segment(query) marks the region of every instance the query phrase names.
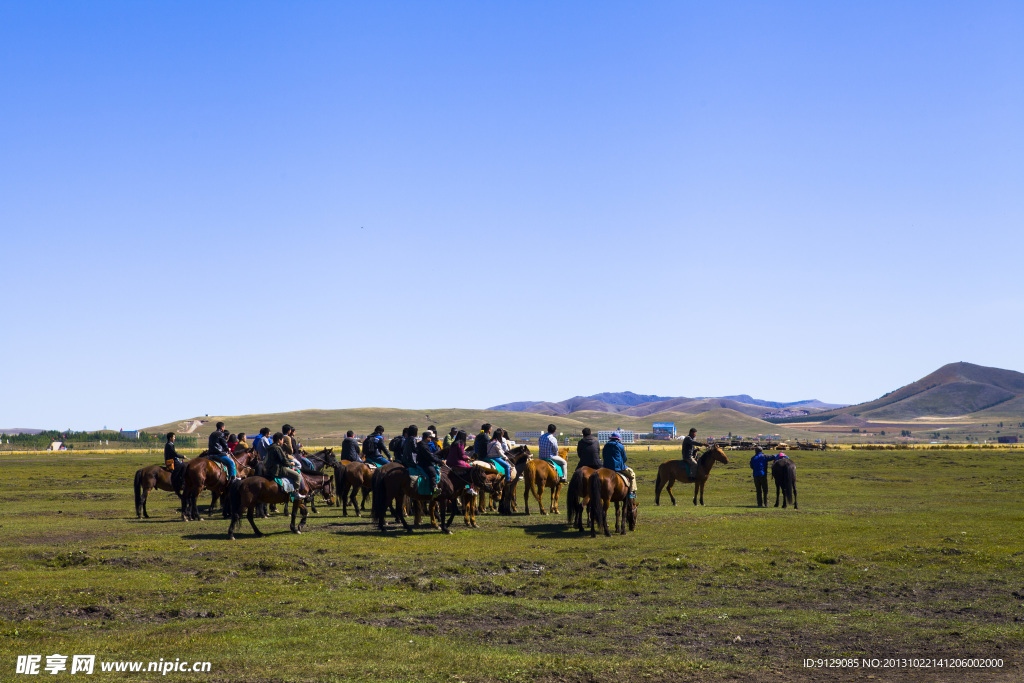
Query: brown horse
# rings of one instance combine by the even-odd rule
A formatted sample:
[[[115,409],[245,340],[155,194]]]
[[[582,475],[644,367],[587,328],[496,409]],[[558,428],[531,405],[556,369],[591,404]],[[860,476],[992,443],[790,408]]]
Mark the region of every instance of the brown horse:
[[[503,480],[498,510],[499,514],[509,515],[517,511],[517,487],[519,479],[523,477],[526,466],[532,457],[529,447],[524,444],[511,449],[508,456],[515,469],[515,477]]]
[[[776,460],[772,463],[772,477],[776,485],[776,498],[775,507],[779,507],[779,499],[780,489],[783,495],[782,508],[785,509],[788,502],[792,502],[794,510],[798,509],[795,479],[795,464],[787,457],[783,457]]]
[[[530,515],[529,500],[531,494],[536,498],[542,515],[548,514],[544,508],[542,498],[545,488],[551,490],[550,506],[552,514],[558,514],[558,504],[562,483],[554,465],[546,460],[532,459],[525,463],[523,476],[526,490],[524,494],[525,514]]]
[[[303,472],[301,474],[303,482],[301,488],[302,492],[307,496],[305,502],[309,504],[310,509],[315,515],[317,512],[314,501],[316,494],[321,494],[328,506],[335,504],[335,498],[333,494],[333,487],[334,475],[310,474]],[[289,512],[289,501],[285,501],[283,513],[286,516]]]
[[[635,530],[638,513],[638,504],[636,498],[629,498],[629,486],[613,469],[601,468],[589,476],[590,498],[589,505],[591,537],[596,537],[595,522],[601,525],[606,536],[610,536],[607,520],[607,512],[611,502],[615,502],[615,533],[626,534],[627,523],[630,531]]]
[[[135,505],[137,518],[149,518],[148,512],[146,508],[149,493],[155,489],[176,493],[180,500],[181,494],[176,491],[171,480],[173,473],[161,465],[150,465],[137,470],[134,479]]]
[[[338,483],[339,493],[335,506],[343,506],[343,516],[347,516],[348,505],[352,504],[356,516],[361,516],[360,511],[366,509],[366,499],[372,489],[372,477],[374,468],[364,462],[352,461],[344,461],[335,467],[335,476]],[[357,504],[357,494],[362,491],[362,501]]]
[[[415,525],[419,526],[421,518],[420,502],[429,504],[434,500],[434,496],[419,494],[413,486],[407,469],[401,466],[390,469],[380,468],[373,474],[373,500],[371,510],[371,518],[382,532],[387,530],[386,516],[390,503],[394,502],[395,515],[408,533],[413,533],[413,527],[409,525],[405,517],[405,503],[407,499],[413,502],[415,513]],[[440,518],[440,530],[446,534],[451,534],[450,525],[455,515],[455,493],[451,482],[445,473],[441,471],[437,487],[437,502],[441,511]],[[450,509],[452,514],[446,519],[446,513]]]
[[[200,456],[188,462],[185,472],[185,481],[183,489],[181,514],[183,521],[203,521],[199,515],[197,501],[200,494],[204,489],[212,491],[212,499],[207,514],[211,514],[219,498],[228,491],[228,477],[221,465],[207,457]],[[256,457],[251,449],[231,456],[235,461],[239,475],[246,476],[252,472],[251,468],[255,463]]]
[[[274,504],[288,502],[291,496],[282,489],[276,482],[261,476],[252,476],[244,479],[231,482],[228,494],[230,498],[231,516],[231,522],[228,531],[228,539],[235,540],[234,530],[245,510],[249,522],[258,537],[264,535],[254,523],[254,509],[259,504]],[[302,500],[293,507],[290,530],[298,535],[305,526],[307,517],[307,509]],[[296,527],[296,516],[301,508],[302,515],[300,523]]]
[[[580,467],[573,474],[568,485],[567,520],[570,527],[575,526],[580,532],[584,532],[583,517],[583,511],[587,508],[589,517],[590,486],[589,479],[592,474],[596,473],[597,469],[586,467]]]
[[[696,476],[692,479],[687,475],[686,466],[682,460],[672,460],[662,463],[659,467],[656,483],[655,498],[655,504],[660,506],[660,495],[664,485],[674,506],[676,501],[672,492],[672,486],[677,481],[684,483],[694,483],[694,495],[693,504],[697,505],[699,493],[700,505],[704,505],[703,497],[704,487],[715,462],[728,463],[728,458],[720,446],[715,445],[711,447],[698,458]]]
[[[451,482],[456,496],[463,506],[464,517],[466,525],[474,528],[478,528],[476,521],[476,504],[479,497],[499,491],[504,475],[488,472],[477,466],[466,469],[448,469],[446,473]],[[437,506],[436,501],[431,506],[431,524],[436,527],[435,516]],[[469,491],[471,487],[475,489],[477,495],[471,495]]]

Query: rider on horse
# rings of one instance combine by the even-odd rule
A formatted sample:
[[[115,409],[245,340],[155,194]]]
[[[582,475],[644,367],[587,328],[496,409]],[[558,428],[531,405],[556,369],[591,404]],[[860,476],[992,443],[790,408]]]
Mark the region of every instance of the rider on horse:
[[[491,423],[484,423],[481,427],[480,433],[476,435],[474,445],[474,452],[476,459],[482,460],[488,457],[488,448],[490,440],[491,428]]]
[[[222,464],[227,468],[229,479],[239,479],[236,464],[229,451],[224,422],[220,421],[216,423],[216,427],[209,437],[208,446],[208,457],[213,460]]]
[[[449,449],[452,444],[456,439],[460,430],[456,427],[450,427],[450,432],[445,436],[442,447],[444,449]]]
[[[164,451],[165,465],[172,473],[179,467],[184,465],[185,461],[176,451],[174,443],[176,435],[172,432],[168,432],[166,436],[166,442]]]
[[[585,427],[582,431],[583,437],[578,443],[577,450],[579,461],[575,469],[577,470],[583,467],[591,468],[596,470],[602,468],[601,447],[597,438],[593,437],[591,428]]]
[[[625,447],[621,442],[621,438],[618,432],[614,432],[610,437],[603,450],[603,464],[605,468],[613,470],[617,473],[622,475],[627,479],[629,488],[629,498],[636,498],[636,489],[635,474],[633,470],[625,465],[627,459]]]
[[[682,449],[682,459],[687,469],[687,473],[691,480],[695,478],[697,469],[697,463],[696,459],[697,453],[698,443],[695,438],[697,432],[696,428],[691,428],[687,436],[683,438]]]
[[[538,457],[541,459],[556,462],[561,465],[561,472],[560,483],[567,483],[567,460],[559,456],[557,439],[554,434],[557,428],[554,424],[549,424],[547,428],[547,432],[539,438],[539,452]]]
[[[435,433],[429,429],[424,432],[423,438],[416,447],[416,461],[418,466],[426,474],[432,493],[436,496],[438,492],[438,481],[440,473],[439,467],[444,461],[440,456],[440,447],[437,443]]]
[[[495,429],[494,438],[490,440],[487,447],[486,458],[492,461],[501,461],[507,469],[508,477],[512,478],[513,465],[509,457],[509,450],[506,444],[506,434],[502,428]]]
[[[303,481],[296,462],[285,451],[282,445],[285,438],[283,434],[279,432],[274,434],[272,444],[268,449],[268,453],[265,465],[265,477],[273,481],[276,478],[287,478],[294,484],[295,490],[292,495],[294,500],[301,500],[305,498],[300,492]]]
[[[364,462],[360,454],[360,446],[359,442],[354,436],[354,430],[348,430],[342,444],[340,459],[342,461]]]
[[[473,466],[473,463],[466,454],[466,444],[468,436],[465,431],[459,430],[450,444],[446,461],[449,468],[460,474],[467,475]],[[467,489],[469,495],[474,496],[478,494],[471,485]]]
[[[384,430],[383,426],[378,425],[372,434],[365,438],[362,447],[363,460],[371,465],[382,466],[388,463],[391,455],[385,445],[383,436]]]
[[[272,442],[270,436],[270,430],[267,426],[260,429],[259,435],[254,441],[254,447],[256,455],[259,461],[264,462],[267,456],[268,449]]]

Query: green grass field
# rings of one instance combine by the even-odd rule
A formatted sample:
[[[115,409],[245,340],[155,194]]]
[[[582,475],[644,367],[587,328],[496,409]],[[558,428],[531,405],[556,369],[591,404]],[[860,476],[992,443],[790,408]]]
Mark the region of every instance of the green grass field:
[[[641,512],[636,533],[595,539],[567,530],[564,516],[482,516],[479,530],[467,530],[458,517],[452,537],[434,531],[374,533],[367,518],[342,517],[339,509],[321,507],[302,536],[291,535],[282,516],[262,521],[263,539],[253,537],[247,523],[234,543],[226,539],[227,522],[218,516],[188,525],[177,520],[173,495],[157,491],[150,497],[150,520],[135,520],[132,473],[152,456],[125,454],[34,458],[21,454],[1,454],[0,533],[0,680],[35,680],[14,675],[17,655],[96,654],[99,661],[179,659],[212,661],[209,674],[99,673],[95,680],[308,681],[377,680],[401,681],[838,680],[1021,680],[1024,649],[1024,515],[1020,451],[917,451],[796,453],[800,510],[755,508],[747,453],[731,453],[731,464],[714,468],[702,507],[691,506],[692,488],[677,486],[678,507],[653,505],[655,468],[670,452],[629,451],[641,484]],[[1002,669],[808,669],[803,659],[826,658],[1002,658]]]

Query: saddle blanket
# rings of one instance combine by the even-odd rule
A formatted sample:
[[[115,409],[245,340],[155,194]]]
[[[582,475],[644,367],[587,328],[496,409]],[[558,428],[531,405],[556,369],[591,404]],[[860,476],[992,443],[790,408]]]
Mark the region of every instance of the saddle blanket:
[[[274,480],[282,489],[286,493],[290,493],[295,491],[294,484],[290,479],[286,478],[281,478],[279,477]]]
[[[515,479],[516,475],[516,470],[514,466],[507,465],[504,461],[497,459],[490,459],[486,462],[490,463],[497,473],[504,475],[508,479]]]
[[[427,496],[431,495],[431,491],[430,484],[425,472],[418,466],[407,467],[411,482],[418,495]]]
[[[498,469],[489,461],[477,460],[473,460],[471,465],[479,467],[484,470],[490,473],[498,473]]]
[[[630,486],[630,484],[629,480],[626,476],[626,475],[621,472],[616,471],[616,474],[621,478],[623,483],[628,490]]]
[[[542,460],[551,466],[552,466],[559,478],[564,478],[565,474],[563,469],[559,462],[544,458]]]

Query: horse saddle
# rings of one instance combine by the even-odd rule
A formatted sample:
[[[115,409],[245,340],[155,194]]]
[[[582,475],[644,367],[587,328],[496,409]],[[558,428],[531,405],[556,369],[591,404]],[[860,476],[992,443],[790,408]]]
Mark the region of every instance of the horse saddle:
[[[565,474],[560,464],[553,460],[542,458],[542,460],[552,467],[559,478],[564,478]]]
[[[616,471],[616,473],[620,478],[627,489],[627,491],[630,487],[630,483],[628,478],[621,472]]]
[[[430,483],[425,471],[419,466],[413,466],[406,468],[410,477],[410,486],[415,489],[418,495],[422,495],[426,496],[431,495]]]
[[[289,479],[284,477],[279,477],[274,479],[274,480],[281,488],[285,493],[291,493],[295,491],[294,483]]]
[[[229,473],[226,465],[219,461],[211,459],[210,462],[219,467],[222,471],[226,477],[229,476]]]

